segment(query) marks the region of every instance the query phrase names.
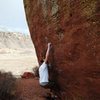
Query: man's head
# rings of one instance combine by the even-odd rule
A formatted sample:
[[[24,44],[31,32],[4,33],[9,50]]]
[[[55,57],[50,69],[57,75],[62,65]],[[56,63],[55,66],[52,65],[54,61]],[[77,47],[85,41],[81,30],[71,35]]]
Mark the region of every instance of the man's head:
[[[41,59],[40,62],[40,66],[44,61],[44,59]]]
[[[34,75],[37,77],[39,77],[39,67],[37,66],[34,68],[33,69]]]

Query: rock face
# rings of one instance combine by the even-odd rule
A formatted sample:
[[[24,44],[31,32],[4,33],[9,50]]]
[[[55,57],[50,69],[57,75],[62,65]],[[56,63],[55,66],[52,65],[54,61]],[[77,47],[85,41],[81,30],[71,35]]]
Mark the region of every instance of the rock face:
[[[47,47],[47,43],[50,42],[52,43],[53,47],[51,52],[50,61],[49,61],[54,68],[54,77],[59,87],[59,91],[54,91],[60,96],[58,97],[62,100],[100,100],[100,0],[24,0],[26,14],[31,35],[36,51],[39,63],[42,58],[45,52]]]

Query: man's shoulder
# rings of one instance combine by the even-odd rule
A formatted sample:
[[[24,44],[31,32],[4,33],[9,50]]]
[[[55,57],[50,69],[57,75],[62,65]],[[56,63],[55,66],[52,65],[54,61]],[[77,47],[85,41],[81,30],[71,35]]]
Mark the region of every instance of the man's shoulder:
[[[44,62],[40,65],[40,68],[45,67],[48,65]]]

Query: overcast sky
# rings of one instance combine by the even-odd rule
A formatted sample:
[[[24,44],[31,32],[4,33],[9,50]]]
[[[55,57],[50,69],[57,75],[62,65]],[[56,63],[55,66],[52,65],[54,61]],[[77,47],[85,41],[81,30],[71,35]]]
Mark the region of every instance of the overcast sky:
[[[23,0],[0,0],[0,28],[2,26],[3,27],[7,27],[11,29],[12,30],[16,30],[21,32],[28,33],[28,29],[25,16],[23,4]]]

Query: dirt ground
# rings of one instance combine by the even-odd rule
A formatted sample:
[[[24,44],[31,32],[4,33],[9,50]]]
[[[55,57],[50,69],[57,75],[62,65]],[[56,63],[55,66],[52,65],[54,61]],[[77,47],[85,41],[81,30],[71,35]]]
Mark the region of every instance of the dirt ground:
[[[33,67],[38,66],[37,58],[36,57],[34,53],[30,52],[24,52],[20,53],[4,53],[0,54],[0,70],[7,72],[12,72],[13,75],[17,75],[15,76],[18,77],[25,72],[33,72],[32,68],[35,68]]]
[[[17,85],[17,93],[19,96],[19,100],[50,100],[45,98],[50,94],[50,89],[45,89],[39,85],[39,82],[37,78],[33,78],[35,79],[17,79],[17,83],[16,81]]]

